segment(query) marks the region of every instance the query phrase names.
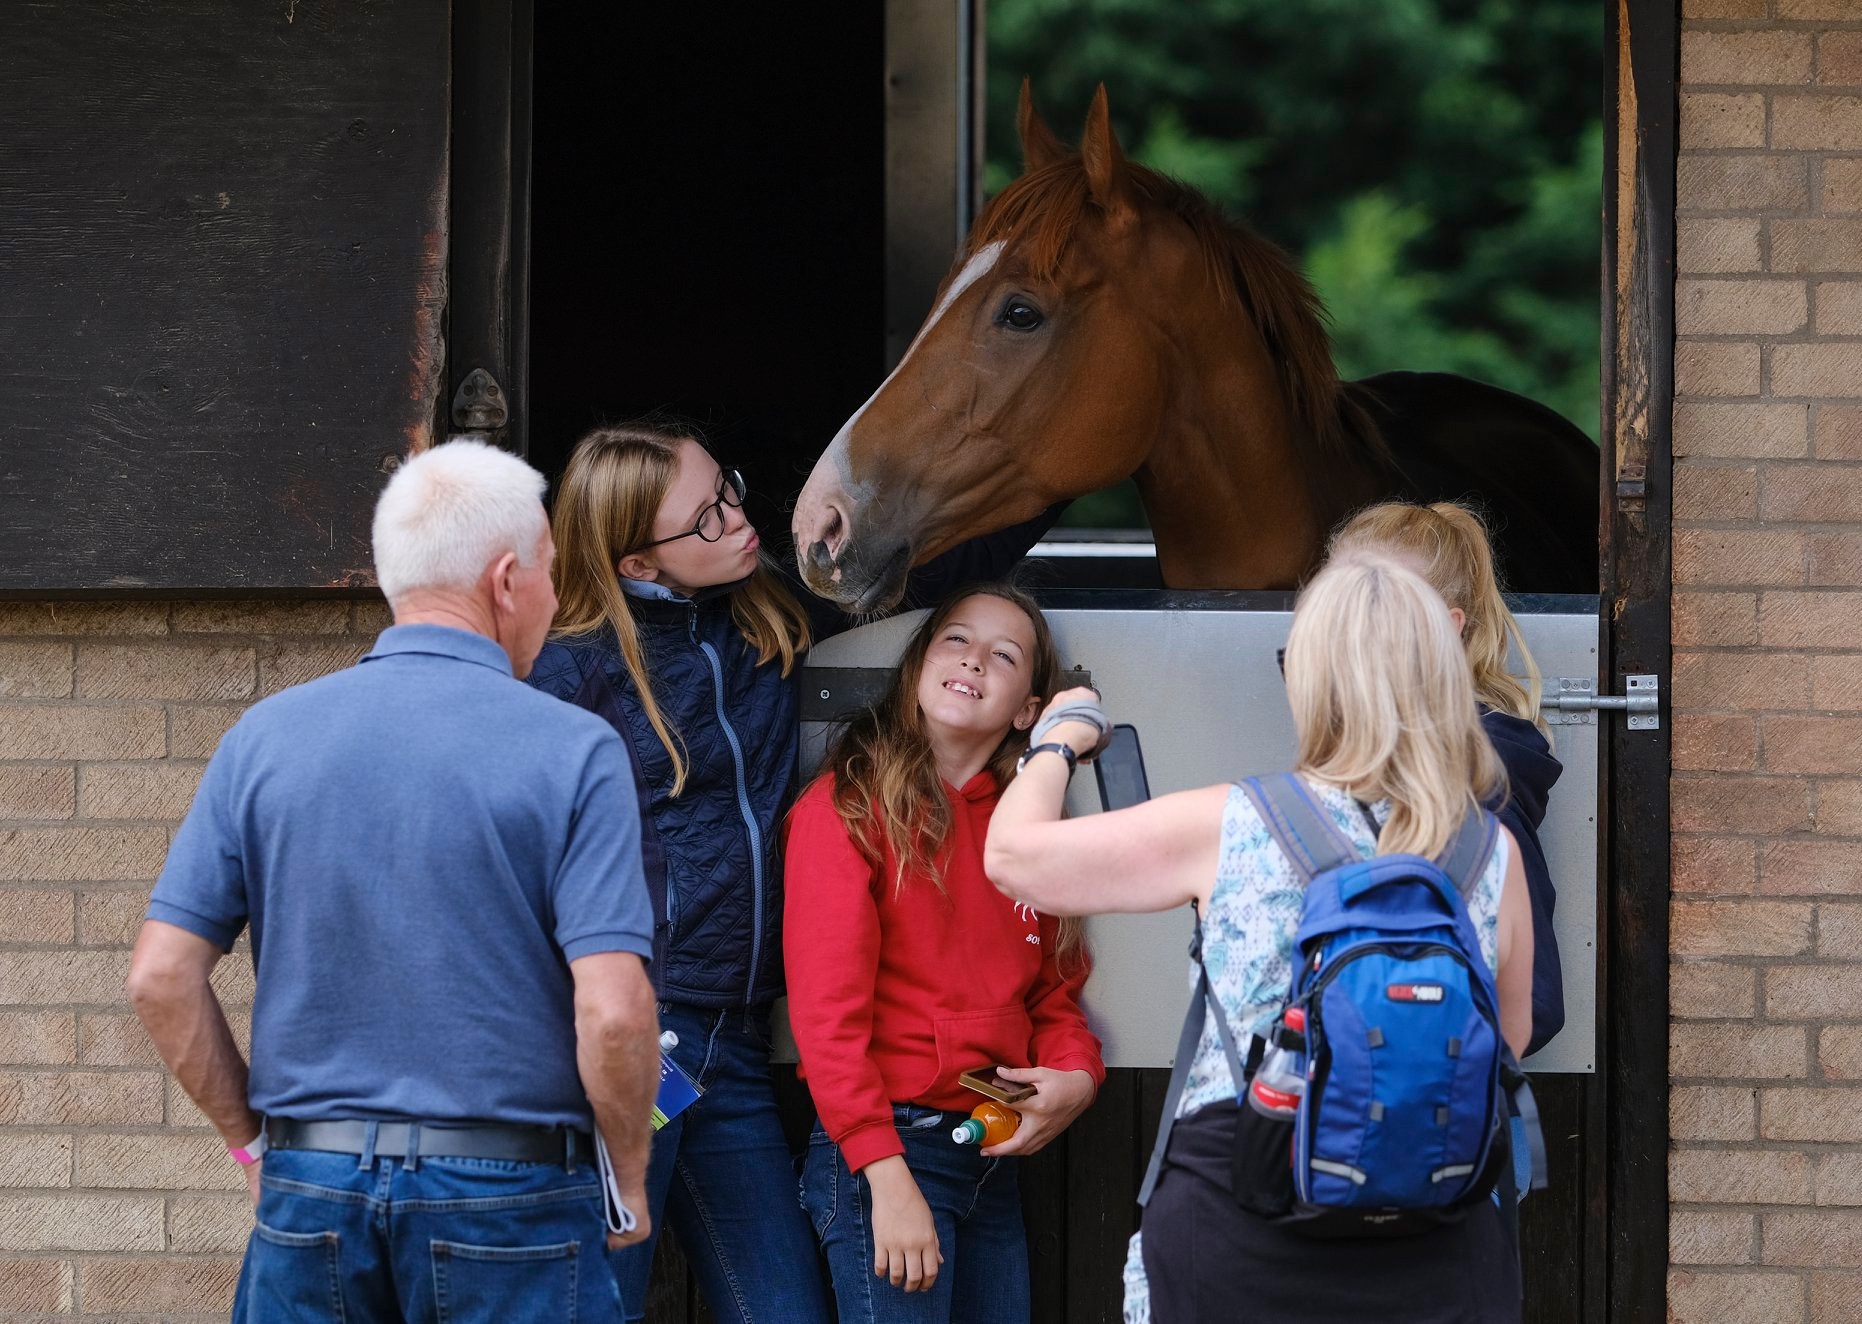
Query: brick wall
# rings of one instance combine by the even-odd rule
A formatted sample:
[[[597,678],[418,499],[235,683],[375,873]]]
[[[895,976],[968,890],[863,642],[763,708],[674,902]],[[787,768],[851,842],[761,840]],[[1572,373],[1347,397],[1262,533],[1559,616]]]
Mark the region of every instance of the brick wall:
[[[1862,1320],[1862,793],[1862,100],[1862,0],[1684,0],[1676,288],[1674,788],[1670,1318],[1678,1324]]]
[[[166,1074],[122,997],[127,955],[169,838],[220,735],[254,699],[353,662],[388,621],[379,603],[261,601],[193,603],[0,603],[0,1313],[225,1317],[250,1219],[239,1176],[213,1131]],[[252,988],[251,964],[242,951],[220,965],[216,983],[243,1043]]]

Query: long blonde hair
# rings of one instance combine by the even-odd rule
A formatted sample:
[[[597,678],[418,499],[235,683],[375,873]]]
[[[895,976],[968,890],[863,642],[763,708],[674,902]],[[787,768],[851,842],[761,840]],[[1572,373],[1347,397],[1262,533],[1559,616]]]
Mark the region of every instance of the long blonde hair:
[[[941,853],[953,825],[952,810],[923,721],[916,690],[928,651],[963,602],[978,595],[998,598],[1021,610],[1030,622],[1034,645],[1028,673],[1033,696],[1050,699],[1063,684],[1058,651],[1044,616],[1027,592],[998,582],[955,591],[927,616],[910,638],[885,698],[851,718],[829,751],[826,768],[833,778],[832,802],[857,849],[876,872],[892,856],[894,894],[903,889],[909,874],[924,875],[942,892],[944,885]],[[984,766],[1003,788],[1015,777],[1015,764],[1030,742],[1028,732],[1011,726]],[[1077,919],[1061,919],[1056,956],[1064,958],[1077,953],[1082,943]]]
[[[1364,802],[1389,798],[1393,811],[1377,842],[1379,854],[1408,852],[1435,857],[1446,847],[1465,815],[1504,788],[1505,772],[1480,723],[1461,644],[1442,598],[1412,567],[1386,553],[1349,549],[1335,556],[1299,596],[1285,657],[1287,689],[1298,737],[1297,770],[1342,788]]]
[[[690,430],[638,424],[596,429],[579,440],[561,480],[553,509],[553,534],[557,552],[553,575],[559,604],[550,637],[586,636],[606,626],[612,630],[648,721],[667,752],[673,767],[672,796],[682,793],[689,769],[686,749],[656,700],[629,599],[619,585],[618,562],[624,555],[652,539],[655,519],[676,474],[680,444],[703,444]],[[729,592],[733,620],[763,665],[779,658],[783,676],[788,676],[811,640],[807,618],[768,559],[761,557],[753,575]]]
[[[1332,538],[1331,554],[1352,550],[1381,548],[1416,560],[1418,570],[1449,606],[1464,613],[1463,644],[1473,676],[1474,696],[1479,703],[1534,723],[1549,740],[1550,733],[1538,706],[1542,674],[1504,597],[1495,567],[1488,531],[1477,512],[1459,503],[1443,502],[1427,506],[1391,501],[1363,509],[1346,522]],[[1507,671],[1508,650],[1516,650],[1526,672],[1524,680]]]

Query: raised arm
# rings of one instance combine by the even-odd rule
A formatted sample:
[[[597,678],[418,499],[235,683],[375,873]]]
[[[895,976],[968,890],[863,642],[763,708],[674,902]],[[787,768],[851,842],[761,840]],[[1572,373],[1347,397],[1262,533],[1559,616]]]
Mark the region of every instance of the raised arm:
[[[1063,821],[1061,817],[1068,780],[1068,762],[1056,752],[1035,753],[1004,792],[990,824],[985,846],[985,873],[1000,890],[1051,915],[1165,911],[1193,900],[1208,901],[1220,851],[1221,822],[1230,787],[1221,785],[1176,793],[1127,809]],[[1045,713],[1034,743],[1063,743],[1078,753],[1092,751],[1101,732],[1087,721],[1070,720],[1046,730],[1051,720]],[[1046,711],[1050,715],[1072,704],[1096,702],[1097,696],[1091,689],[1073,689],[1052,697]]]
[[[985,847],[985,871],[1000,891],[1050,914],[1150,913],[1208,899],[1218,861],[1221,819],[1229,787],[1218,785],[1172,794],[1132,808],[1065,821],[1059,819],[1067,782],[1065,763],[1056,755],[1038,756],[1007,788],[991,823]]]

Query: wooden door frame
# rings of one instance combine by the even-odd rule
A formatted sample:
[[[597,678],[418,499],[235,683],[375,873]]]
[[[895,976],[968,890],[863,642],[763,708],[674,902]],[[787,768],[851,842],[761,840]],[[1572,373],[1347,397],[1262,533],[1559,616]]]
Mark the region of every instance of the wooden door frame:
[[[1608,18],[1614,77],[1606,89],[1606,162],[1601,526],[1606,670],[1617,685],[1628,674],[1672,675],[1671,564],[1675,230],[1680,16],[1677,0],[1612,0]],[[1610,723],[1606,753],[1608,820],[1600,843],[1607,940],[1601,944],[1605,1063],[1602,1095],[1604,1183],[1592,1188],[1605,1244],[1606,1284],[1587,1274],[1587,1318],[1635,1321],[1665,1318],[1668,1251],[1668,1061],[1671,714],[1666,703],[1659,732],[1629,731],[1620,720]]]
[[[934,296],[982,203],[985,58],[984,0],[885,0],[885,363],[889,369],[900,360],[931,307]]]

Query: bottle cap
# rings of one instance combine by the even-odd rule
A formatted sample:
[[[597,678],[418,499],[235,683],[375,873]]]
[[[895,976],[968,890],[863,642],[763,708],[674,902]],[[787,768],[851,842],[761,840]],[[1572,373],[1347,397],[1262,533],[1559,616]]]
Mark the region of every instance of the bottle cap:
[[[952,1130],[952,1140],[960,1145],[981,1143],[986,1134],[986,1128],[983,1122],[974,1118],[964,1120]]]

